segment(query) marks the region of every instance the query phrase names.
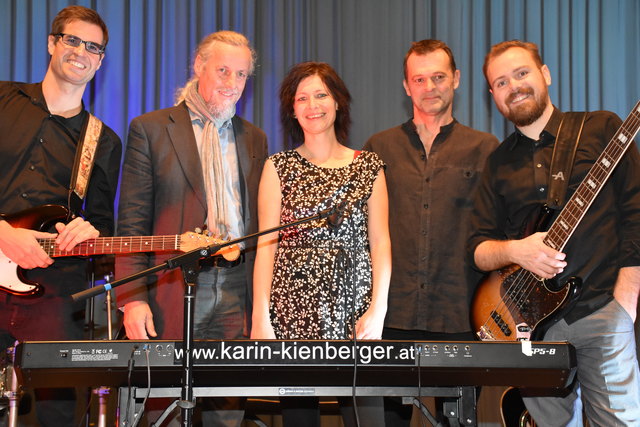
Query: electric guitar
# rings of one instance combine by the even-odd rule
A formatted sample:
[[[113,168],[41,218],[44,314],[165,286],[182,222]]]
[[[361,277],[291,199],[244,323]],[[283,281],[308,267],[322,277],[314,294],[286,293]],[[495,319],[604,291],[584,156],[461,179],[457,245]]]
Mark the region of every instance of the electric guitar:
[[[87,240],[78,244],[70,251],[61,251],[55,243],[55,238],[37,239],[44,251],[51,257],[84,256],[106,254],[119,254],[149,252],[184,252],[224,242],[218,239],[193,232],[187,232],[180,235],[101,237]],[[14,227],[43,231],[50,229],[56,222],[65,222],[69,217],[69,212],[64,206],[56,205],[43,205],[8,215],[0,214],[0,218],[6,221]],[[0,291],[23,297],[38,297],[44,292],[44,287],[37,283],[26,280],[22,269],[13,262],[0,251]],[[237,259],[240,253],[238,248],[234,245],[220,249],[215,255],[221,255],[226,259],[230,261]]]
[[[531,334],[536,333],[546,324],[552,321],[576,299],[581,283],[578,278],[572,278],[565,284],[560,285],[551,280],[545,280],[517,265],[511,265],[491,273],[477,288],[471,306],[471,322],[478,337],[482,340],[501,340],[512,341],[531,338]],[[561,252],[578,225],[628,148],[631,144],[640,127],[640,103],[639,101],[589,171],[584,179],[549,228],[543,243]],[[540,225],[546,221],[538,221]]]

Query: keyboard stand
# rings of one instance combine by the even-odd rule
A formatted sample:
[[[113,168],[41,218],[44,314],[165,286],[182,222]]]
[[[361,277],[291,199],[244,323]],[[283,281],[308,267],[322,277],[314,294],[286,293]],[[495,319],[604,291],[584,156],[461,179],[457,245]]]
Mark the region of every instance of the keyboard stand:
[[[406,398],[403,402],[412,403],[414,398],[421,397],[455,397],[457,402],[445,402],[444,413],[451,421],[457,419],[461,426],[477,426],[476,411],[476,386],[430,387],[422,387],[419,391],[417,387],[381,387],[364,386],[356,388],[356,396],[394,396]],[[322,386],[318,387],[300,386],[249,386],[245,387],[226,386],[222,387],[193,387],[194,397],[223,397],[227,396],[248,397],[273,397],[285,396],[290,397],[301,396],[351,396],[353,389],[349,386]],[[118,427],[126,427],[123,421],[127,419],[126,413],[127,407],[132,410],[128,417],[131,421],[142,408],[142,403],[148,389],[140,387],[120,387],[118,399],[119,416]],[[149,392],[149,398],[175,398],[180,396],[181,387],[152,387]]]

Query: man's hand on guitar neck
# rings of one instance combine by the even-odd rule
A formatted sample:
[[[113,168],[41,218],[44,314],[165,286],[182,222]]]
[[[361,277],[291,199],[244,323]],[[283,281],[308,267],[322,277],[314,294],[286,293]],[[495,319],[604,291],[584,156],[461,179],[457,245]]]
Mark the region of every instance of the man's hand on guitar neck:
[[[99,237],[99,231],[88,222],[78,216],[68,224],[59,223],[55,225],[58,235],[24,228],[14,227],[6,221],[0,219],[0,249],[5,256],[22,268],[31,269],[38,267],[45,268],[55,262],[42,248],[37,239],[48,239],[55,238],[57,244],[61,250],[70,251],[79,243],[91,238]]]
[[[566,254],[556,251],[543,243],[546,233],[539,232],[522,239],[501,241],[491,240],[483,242],[477,246],[474,256],[476,264],[480,269],[487,271],[497,270],[511,264],[516,264],[536,275],[546,279],[552,278],[563,271],[567,264],[565,260]]]
[[[77,217],[67,224],[60,223],[56,223],[55,227],[59,234],[56,238],[56,243],[60,250],[70,251],[78,244],[86,240],[99,237],[99,232],[92,224],[80,217]]]
[[[42,248],[37,240],[39,238],[55,238],[55,234],[43,232],[22,228],[15,228],[6,221],[0,219],[0,249],[3,254],[22,268],[27,269],[32,269],[38,267],[45,268],[53,263],[53,259],[49,257]]]
[[[145,301],[132,301],[124,305],[124,319],[123,321],[126,333],[128,338],[136,340],[143,339],[149,339],[149,337],[157,337],[153,320],[153,315],[149,306]]]

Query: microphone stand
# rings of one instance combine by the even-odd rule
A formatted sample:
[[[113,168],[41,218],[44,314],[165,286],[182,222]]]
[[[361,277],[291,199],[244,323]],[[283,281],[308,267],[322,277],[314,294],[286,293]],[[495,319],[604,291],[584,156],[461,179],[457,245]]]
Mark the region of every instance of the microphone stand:
[[[181,409],[182,425],[191,427],[193,411],[195,404],[193,396],[193,375],[192,371],[193,357],[192,352],[194,340],[193,334],[195,289],[199,268],[199,260],[214,255],[223,248],[257,237],[311,221],[323,219],[336,214],[337,206],[322,211],[318,214],[288,223],[232,240],[197,249],[178,255],[167,260],[163,263],[145,270],[107,284],[96,286],[71,295],[74,302],[81,301],[112,289],[134,280],[162,270],[180,267],[183,273],[185,284],[184,304],[183,347],[183,372],[181,397],[177,404]]]

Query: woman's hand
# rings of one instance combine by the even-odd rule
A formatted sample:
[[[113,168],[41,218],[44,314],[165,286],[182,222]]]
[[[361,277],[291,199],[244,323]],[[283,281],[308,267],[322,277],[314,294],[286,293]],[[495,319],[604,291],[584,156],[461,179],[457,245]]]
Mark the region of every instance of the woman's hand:
[[[381,339],[382,332],[386,310],[376,310],[372,305],[356,323],[356,339],[365,339],[374,340]]]
[[[253,321],[250,337],[252,339],[276,339],[275,333],[270,321],[263,321],[257,322]]]

